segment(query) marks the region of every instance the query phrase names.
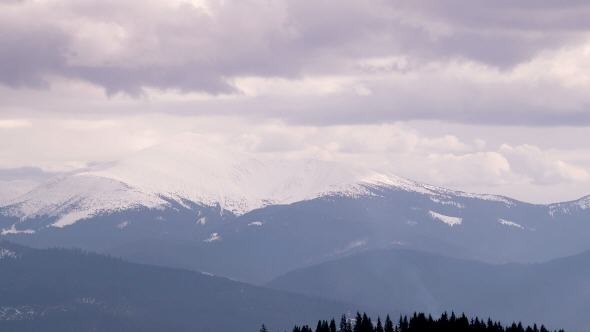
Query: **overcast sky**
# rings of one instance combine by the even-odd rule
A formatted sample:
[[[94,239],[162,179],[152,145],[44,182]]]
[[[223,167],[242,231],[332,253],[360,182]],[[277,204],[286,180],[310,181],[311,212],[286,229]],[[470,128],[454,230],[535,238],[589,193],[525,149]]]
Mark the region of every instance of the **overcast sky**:
[[[35,166],[47,171],[67,171],[96,163],[113,161],[186,132],[198,133],[208,141],[257,153],[320,158],[373,165],[412,179],[463,190],[502,194],[533,202],[571,200],[590,193],[590,2],[583,0],[494,0],[401,1],[335,0],[209,0],[95,0],[0,0],[0,174],[22,174],[9,169]]]

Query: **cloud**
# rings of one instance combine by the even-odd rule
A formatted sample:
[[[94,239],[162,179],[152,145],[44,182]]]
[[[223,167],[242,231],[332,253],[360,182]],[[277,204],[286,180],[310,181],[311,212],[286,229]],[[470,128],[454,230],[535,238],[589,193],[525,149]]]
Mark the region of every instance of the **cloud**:
[[[259,0],[232,1],[212,0],[147,0],[9,1],[0,1],[0,167],[36,166],[48,170],[68,170],[96,162],[115,160],[184,132],[199,133],[216,142],[256,153],[285,155],[295,158],[310,156],[378,166],[418,180],[470,190],[514,194],[546,201],[549,197],[568,197],[589,192],[590,146],[578,137],[589,137],[590,119],[590,4],[586,1],[557,2],[533,0],[512,1],[460,0],[438,1],[364,0],[339,1]]]
[[[12,168],[4,169],[0,168],[0,181],[23,180],[28,180],[42,182],[40,181],[46,180],[58,174],[57,173],[47,172],[39,168],[33,167],[22,167],[20,168]]]
[[[445,154],[430,154],[426,159],[426,171],[430,180],[434,183],[441,185],[448,185],[459,186],[472,185],[476,183],[479,185],[498,186],[507,182],[517,180],[511,171],[511,163],[501,154],[494,151],[486,151],[484,152],[479,152],[459,154],[443,153]]]
[[[559,129],[552,133],[561,140],[548,140],[543,147],[518,142],[535,135],[514,136],[513,133],[527,131],[522,129],[513,129],[500,135],[492,129],[481,130],[478,126],[467,128],[436,126],[437,130],[432,129],[432,124],[408,123],[324,126],[295,125],[281,121],[248,119],[235,116],[181,116],[170,114],[127,115],[109,119],[89,117],[72,117],[64,113],[61,117],[37,118],[33,126],[10,130],[0,130],[0,169],[34,166],[50,171],[68,171],[123,159],[152,146],[176,141],[175,137],[185,137],[180,141],[193,146],[206,145],[208,149],[233,149],[269,157],[294,158],[316,158],[359,165],[396,174],[423,182],[476,192],[498,193],[541,202],[576,198],[590,192],[590,161],[587,147],[581,142],[572,146],[572,139],[583,134],[581,130]],[[183,146],[171,145],[169,149],[170,153],[182,153]],[[193,143],[186,141],[197,136]],[[556,146],[548,148],[552,141]],[[467,135],[470,129],[474,135]]]
[[[31,127],[32,123],[28,120],[22,119],[0,119],[0,129],[11,129],[20,128]]]
[[[511,146],[507,144],[503,144],[500,148],[500,151],[510,162],[514,171],[529,178],[533,182],[546,185],[558,183],[564,181],[576,182],[577,181],[586,181],[590,180],[590,175],[589,170],[556,158],[543,151],[538,147],[530,145]]]
[[[442,4],[435,4],[429,1],[346,1],[325,0],[310,2],[287,0],[272,2],[258,0],[238,1],[100,1],[82,0],[50,2],[26,1],[4,5],[0,19],[2,31],[10,31],[0,37],[0,62],[3,66],[1,82],[13,87],[43,87],[53,75],[82,80],[101,86],[110,94],[123,92],[134,95],[141,94],[145,88],[174,89],[181,91],[201,91],[213,94],[237,92],[232,80],[243,76],[295,78],[310,75],[341,73],[354,63],[365,58],[406,56],[418,63],[439,60],[465,59],[498,68],[509,68],[528,61],[543,51],[577,42],[589,28],[586,18],[590,12],[590,6],[581,2],[570,2],[557,6],[528,1],[518,3],[457,0]]]

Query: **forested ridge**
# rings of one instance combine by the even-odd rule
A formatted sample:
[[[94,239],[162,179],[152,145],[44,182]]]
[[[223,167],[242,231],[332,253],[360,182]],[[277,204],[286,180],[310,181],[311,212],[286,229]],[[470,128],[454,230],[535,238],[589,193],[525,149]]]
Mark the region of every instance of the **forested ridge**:
[[[365,313],[361,315],[358,311],[354,318],[348,318],[343,314],[338,325],[334,319],[318,321],[315,329],[307,325],[297,326],[293,327],[292,332],[430,332],[539,332],[550,332],[545,326],[535,324],[525,327],[521,322],[514,322],[508,325],[504,325],[500,322],[494,321],[490,318],[484,319],[477,317],[470,319],[463,314],[458,316],[453,313],[449,314],[445,312],[439,318],[435,319],[430,315],[422,313],[415,313],[411,316],[400,316],[395,324],[388,314],[383,322],[379,316],[375,321]],[[268,332],[268,329],[263,325],[259,332]],[[564,332],[562,329],[554,332]]]

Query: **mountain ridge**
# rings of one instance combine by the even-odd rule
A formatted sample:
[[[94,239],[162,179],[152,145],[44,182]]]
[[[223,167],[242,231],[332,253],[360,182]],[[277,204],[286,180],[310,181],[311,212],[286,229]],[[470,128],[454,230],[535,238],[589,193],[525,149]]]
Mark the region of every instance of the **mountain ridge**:
[[[0,257],[0,330],[40,331],[221,331],[257,330],[263,323],[274,329],[286,328],[295,323],[310,323],[320,318],[322,313],[332,316],[352,309],[348,304],[263,288],[197,272],[132,263],[120,259],[74,249],[55,248],[41,250],[26,247],[0,240],[0,252],[10,253]]]
[[[507,323],[521,318],[525,323],[534,321],[552,326],[562,326],[571,331],[580,331],[590,323],[589,318],[578,315],[580,308],[590,307],[590,251],[541,263],[517,264],[490,264],[465,259],[453,258],[420,251],[399,249],[365,251],[305,268],[296,269],[270,281],[267,285],[276,289],[314,295],[339,301],[353,300],[378,312],[396,310],[400,312],[425,311],[435,314],[453,310],[470,314],[491,315]]]
[[[244,153],[233,154],[200,145],[185,151],[186,142],[181,140],[180,144],[158,146],[118,162],[96,165],[84,170],[52,178],[36,189],[0,208],[0,237],[34,247],[66,246],[113,254],[139,262],[179,267],[221,275],[253,283],[263,283],[289,270],[367,249],[401,247],[442,253],[448,256],[470,258],[488,262],[535,262],[573,254],[590,248],[590,211],[587,197],[574,201],[547,205],[528,203],[498,195],[474,194],[420,183],[364,167],[320,160],[256,158]],[[201,193],[209,198],[205,201],[196,199]]]

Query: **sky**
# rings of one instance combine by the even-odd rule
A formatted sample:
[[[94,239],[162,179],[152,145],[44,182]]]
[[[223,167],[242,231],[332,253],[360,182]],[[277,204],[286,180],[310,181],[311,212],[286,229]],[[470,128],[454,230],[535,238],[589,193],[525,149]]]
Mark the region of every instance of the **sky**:
[[[110,162],[190,132],[204,138],[194,143],[226,146],[257,154],[333,160],[390,170],[401,176],[423,182],[467,191],[501,194],[536,203],[571,200],[590,194],[590,19],[590,2],[581,0],[548,1],[544,0],[449,0],[445,1],[357,0],[239,0],[100,0],[0,0],[0,179],[59,173]]]

